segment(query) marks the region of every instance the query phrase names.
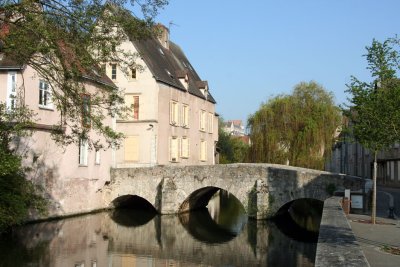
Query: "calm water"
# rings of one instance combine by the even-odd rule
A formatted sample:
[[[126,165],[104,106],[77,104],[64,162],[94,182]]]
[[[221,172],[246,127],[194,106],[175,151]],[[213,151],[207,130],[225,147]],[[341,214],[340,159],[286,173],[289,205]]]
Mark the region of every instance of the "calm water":
[[[92,267],[177,266],[314,266],[316,244],[307,240],[307,235],[298,235],[298,231],[293,231],[293,226],[280,222],[247,220],[242,207],[227,194],[213,198],[206,209],[177,216],[155,215],[150,212],[130,210],[118,210],[60,220],[28,225],[15,230],[12,235],[0,237],[0,266],[7,267],[29,266]]]

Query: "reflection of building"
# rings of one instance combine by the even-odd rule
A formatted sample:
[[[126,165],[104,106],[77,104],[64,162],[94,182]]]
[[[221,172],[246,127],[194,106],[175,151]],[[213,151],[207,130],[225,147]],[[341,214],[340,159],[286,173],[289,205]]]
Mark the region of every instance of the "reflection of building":
[[[245,128],[241,120],[232,120],[224,122],[223,130],[227,133],[233,136],[245,136]]]

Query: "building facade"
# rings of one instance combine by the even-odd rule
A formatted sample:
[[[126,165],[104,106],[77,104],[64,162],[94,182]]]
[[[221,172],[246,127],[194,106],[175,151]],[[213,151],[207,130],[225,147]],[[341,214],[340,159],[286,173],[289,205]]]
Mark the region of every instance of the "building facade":
[[[244,136],[246,135],[245,130],[245,128],[242,122],[242,120],[230,120],[225,122],[224,121],[223,129],[225,132],[233,136]]]
[[[46,196],[50,203],[49,210],[49,216],[58,216],[86,212],[100,208],[102,201],[102,195],[99,191],[110,178],[110,169],[112,162],[112,150],[90,150],[87,143],[83,139],[80,145],[72,144],[64,147],[58,146],[52,138],[51,133],[54,125],[60,125],[61,115],[52,102],[53,87],[44,79],[29,65],[20,66],[0,55],[0,102],[6,103],[7,109],[11,110],[20,105],[25,105],[35,113],[32,135],[28,137],[15,140],[15,145],[19,154],[23,156],[23,166],[29,166],[31,170],[27,174],[27,178],[44,188]],[[92,80],[84,80],[86,90],[91,96],[103,88],[100,84]],[[105,125],[112,126],[112,118],[106,117],[104,121]],[[103,83],[108,80],[109,86],[114,86],[111,80],[104,76]],[[91,132],[89,137],[94,138],[100,137]],[[70,131],[67,127],[64,131]]]
[[[341,141],[335,144],[330,160],[326,164],[326,170],[333,172],[342,173],[355,176],[363,177],[366,179],[373,179],[373,165],[374,157],[373,153],[363,147],[362,145],[347,137],[343,137]],[[377,155],[377,183],[381,185],[400,187],[400,144],[395,144],[386,151],[380,151]]]
[[[106,73],[118,87],[125,98],[125,103],[129,109],[127,118],[116,118],[116,130],[125,134],[125,139],[120,149],[116,151],[114,167],[127,167],[165,165],[171,164],[178,165],[206,165],[215,163],[216,145],[218,138],[218,119],[215,113],[215,101],[210,92],[206,81],[202,81],[179,46],[169,40],[168,30],[164,26],[158,25],[162,32],[159,39],[154,38],[138,41],[133,38],[122,43],[116,50],[140,55],[136,63],[141,66],[140,70],[136,68],[125,70],[120,66],[111,62],[106,65]]]

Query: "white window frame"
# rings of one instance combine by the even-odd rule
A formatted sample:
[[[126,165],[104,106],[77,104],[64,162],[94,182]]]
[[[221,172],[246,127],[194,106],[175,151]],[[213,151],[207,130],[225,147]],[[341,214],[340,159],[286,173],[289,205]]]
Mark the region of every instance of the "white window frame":
[[[200,117],[199,130],[203,132],[206,132],[207,128],[207,112],[205,110],[201,110],[200,113]]]
[[[95,153],[95,165],[100,165],[101,163],[101,155],[100,150],[96,150]]]
[[[175,163],[179,162],[179,154],[180,141],[179,137],[175,136],[171,136],[169,140],[169,161],[173,163]],[[172,146],[174,145],[173,142],[177,142],[176,143],[175,147]],[[174,149],[175,148],[175,151]]]
[[[15,72],[8,72],[7,87],[7,91],[6,106],[8,110],[10,110],[15,109],[16,105],[17,93],[17,73]]]
[[[184,136],[181,139],[181,153],[180,151],[181,158],[186,158],[187,160],[190,156],[190,139],[188,137]],[[186,144],[186,148],[185,146]]]
[[[52,89],[50,85],[47,81],[43,80],[39,80],[39,107],[41,108],[53,110],[52,93]]]
[[[187,104],[182,104],[182,127],[185,128],[190,128],[189,121],[190,123],[190,112],[189,105]]]
[[[170,101],[170,124],[174,126],[179,126],[179,103],[176,101],[172,101],[174,100]]]
[[[200,143],[200,157],[199,155],[200,161],[204,162],[207,161],[207,141],[205,140],[201,140]],[[204,150],[204,154],[202,153]],[[204,157],[201,156],[205,155],[204,156]]]
[[[213,126],[214,114],[209,112],[208,115],[208,132],[212,134],[213,132]]]
[[[88,143],[87,139],[80,139],[79,148],[79,165],[82,166],[87,166],[88,164],[88,153],[89,155],[88,147]]]
[[[110,64],[111,70],[111,75],[110,75],[112,80],[117,80],[117,65],[116,63],[112,63]],[[115,74],[114,72],[115,70]]]

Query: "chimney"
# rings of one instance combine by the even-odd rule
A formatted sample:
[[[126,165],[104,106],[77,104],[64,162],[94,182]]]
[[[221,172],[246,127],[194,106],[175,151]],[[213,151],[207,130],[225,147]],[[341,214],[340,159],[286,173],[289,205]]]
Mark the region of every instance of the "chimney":
[[[154,27],[156,27],[157,35],[157,37],[159,41],[164,48],[169,49],[169,29],[165,26],[159,23]]]

